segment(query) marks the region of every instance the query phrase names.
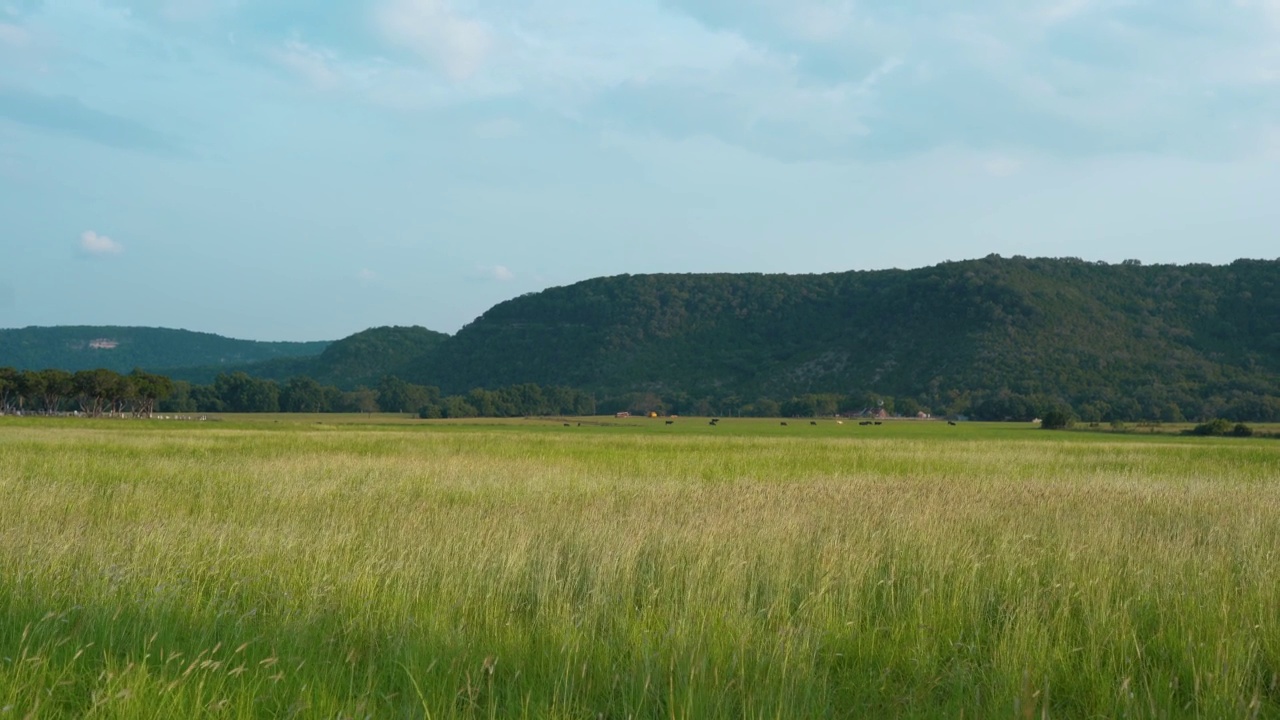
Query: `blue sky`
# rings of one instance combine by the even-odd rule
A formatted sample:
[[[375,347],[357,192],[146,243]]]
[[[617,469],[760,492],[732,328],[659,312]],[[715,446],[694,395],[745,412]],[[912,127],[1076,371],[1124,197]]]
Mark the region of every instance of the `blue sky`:
[[[498,301],[547,287],[618,273],[739,271],[817,272],[921,266],[993,253],[1186,263],[1280,257],[1280,0],[989,0],[980,4],[908,0],[369,0],[0,0],[0,325],[117,324],[180,327],[254,339],[334,339],[377,324],[417,324],[452,333]]]

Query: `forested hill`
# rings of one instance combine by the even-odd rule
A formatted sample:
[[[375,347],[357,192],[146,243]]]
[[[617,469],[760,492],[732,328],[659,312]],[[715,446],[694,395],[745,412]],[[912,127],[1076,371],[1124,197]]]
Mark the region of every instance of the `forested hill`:
[[[595,279],[518,298],[497,305],[417,363],[409,379],[455,392],[527,382],[590,389],[604,396],[635,392],[692,397],[784,398],[807,393],[867,393],[907,398],[936,412],[983,409],[983,416],[1025,415],[1027,403],[1066,402],[1084,416],[1165,417],[1210,415],[1223,408],[1268,402],[1280,410],[1280,261],[1239,261],[1227,266],[1158,266],[1094,264],[1074,259],[990,258],[917,269],[809,275],[722,274],[621,276]]]
[[[176,379],[201,384],[211,384],[217,374],[229,372],[243,372],[259,378],[281,381],[304,376],[344,389],[353,389],[359,386],[375,387],[384,376],[406,377],[413,374],[415,365],[420,365],[448,339],[448,335],[417,326],[405,327],[388,326],[368,329],[329,344],[320,355],[309,357],[282,358],[231,367],[212,365],[196,367],[164,369],[160,372]]]
[[[124,373],[136,368],[175,368],[199,365],[225,366],[252,363],[275,358],[293,358],[319,355],[329,346],[329,342],[262,342],[227,338],[214,334],[162,328],[99,326],[65,326],[61,327],[30,327],[19,329],[0,329],[0,367],[37,370],[55,368],[71,371],[104,368]]]

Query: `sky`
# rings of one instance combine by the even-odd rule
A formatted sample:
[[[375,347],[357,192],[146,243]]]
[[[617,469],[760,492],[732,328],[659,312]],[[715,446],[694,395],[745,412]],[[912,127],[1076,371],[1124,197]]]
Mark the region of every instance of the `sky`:
[[[0,327],[88,324],[164,326],[263,340],[330,340],[379,325],[419,325],[452,333],[504,299],[597,276],[662,272],[824,272],[919,267],[992,254],[1177,264],[1280,257],[1280,0],[395,0],[0,0]]]

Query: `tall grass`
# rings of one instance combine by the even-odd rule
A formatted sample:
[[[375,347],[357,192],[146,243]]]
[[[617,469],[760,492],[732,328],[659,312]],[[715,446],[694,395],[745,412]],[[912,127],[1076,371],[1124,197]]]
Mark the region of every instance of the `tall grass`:
[[[169,426],[135,423],[21,423],[0,424],[0,717],[736,717],[1280,717],[1280,444],[1230,440],[1131,441],[1080,435],[923,431],[789,437],[600,431],[530,432],[515,426],[471,429]]]

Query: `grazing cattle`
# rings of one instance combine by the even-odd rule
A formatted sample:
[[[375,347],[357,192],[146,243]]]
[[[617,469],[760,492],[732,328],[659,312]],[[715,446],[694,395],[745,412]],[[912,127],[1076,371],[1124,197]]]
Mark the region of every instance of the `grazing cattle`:
[[[948,421],[948,425],[951,426],[956,426],[957,424],[956,422],[952,421]]]
[[[816,426],[818,423],[816,421],[810,421],[809,425]]]
[[[674,423],[674,421],[672,420],[669,420],[665,421],[666,426],[667,425],[673,425]]]
[[[864,421],[859,423],[860,426],[870,426],[872,423],[869,421]]]
[[[568,423],[564,423],[563,426],[566,427],[570,427],[570,424]]]
[[[839,420],[835,422],[837,423],[835,424],[839,425],[843,425],[843,421],[839,421]]]
[[[879,426],[883,424],[882,423],[878,421],[877,421],[873,423],[875,426]]]
[[[782,426],[786,426],[789,424],[786,422],[781,422],[780,425]]]

